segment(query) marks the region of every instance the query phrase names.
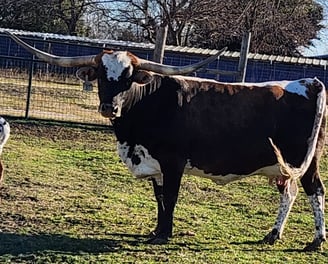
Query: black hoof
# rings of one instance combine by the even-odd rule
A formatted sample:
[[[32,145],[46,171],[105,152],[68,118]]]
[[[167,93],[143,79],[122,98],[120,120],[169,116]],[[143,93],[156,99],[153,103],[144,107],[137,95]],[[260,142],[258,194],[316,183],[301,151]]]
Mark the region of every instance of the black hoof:
[[[151,238],[146,241],[146,244],[156,245],[160,245],[167,244],[169,240],[167,237],[159,236],[155,236]]]
[[[268,244],[272,245],[279,239],[279,235],[275,229],[272,231],[264,237],[264,238],[261,242],[264,244]]]
[[[156,228],[156,229],[150,232],[147,236],[149,239],[152,239],[158,236],[162,236],[159,234],[161,233],[160,229]],[[170,238],[172,237],[172,233],[173,232],[169,233],[167,237]]]
[[[322,251],[322,244],[324,240],[317,238],[312,242],[310,243],[303,249],[303,252],[307,252]]]

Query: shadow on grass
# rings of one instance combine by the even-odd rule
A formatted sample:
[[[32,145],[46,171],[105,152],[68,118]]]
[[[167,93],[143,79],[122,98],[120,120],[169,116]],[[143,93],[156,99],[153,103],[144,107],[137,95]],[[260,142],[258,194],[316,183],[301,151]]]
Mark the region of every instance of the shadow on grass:
[[[275,249],[274,245],[270,245],[266,243],[263,243],[263,240],[245,240],[247,241],[237,242],[230,242],[231,245],[240,245],[253,246],[257,247],[257,250],[260,251],[275,251],[278,249]],[[285,249],[279,249],[279,251],[288,252],[304,252],[303,249],[291,248],[287,248]],[[249,248],[251,249],[244,249],[244,251],[254,251],[254,248]],[[263,248],[263,246],[265,247],[267,248]]]
[[[10,233],[0,233],[0,255],[5,255],[7,254],[15,256],[22,254],[31,254],[44,251],[54,251],[63,253],[74,252],[75,254],[92,253],[104,253],[121,251],[125,250],[123,245],[130,245],[135,246],[145,241],[145,236],[130,234],[108,234],[109,239],[83,238],[73,238],[65,235],[47,234],[42,234],[26,235]]]
[[[147,241],[147,236],[138,234],[112,233],[105,235],[109,238],[104,239],[90,238],[74,238],[66,235],[54,234],[35,234],[29,235],[10,233],[0,233],[0,256],[7,255],[15,256],[17,257],[25,255],[36,254],[49,251],[64,254],[69,253],[74,255],[107,253],[116,252],[120,253],[126,251],[132,252],[145,251],[144,247],[139,247]],[[175,242],[167,245],[166,250],[179,250],[183,247],[195,252],[200,251],[214,251],[224,251],[228,249],[228,247],[217,248],[213,242],[209,243],[194,244],[190,242]],[[250,248],[244,248],[239,250],[246,251],[277,251],[273,246],[263,248],[261,245],[261,241],[251,240],[246,241],[238,242],[231,242],[230,245],[245,246],[250,246]],[[303,252],[299,249],[287,249],[283,250],[279,249],[279,251],[292,252]]]

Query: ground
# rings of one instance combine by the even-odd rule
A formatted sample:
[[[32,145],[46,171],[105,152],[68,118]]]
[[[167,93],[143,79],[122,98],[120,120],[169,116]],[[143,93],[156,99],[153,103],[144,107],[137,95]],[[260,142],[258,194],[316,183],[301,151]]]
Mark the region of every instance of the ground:
[[[289,218],[283,239],[273,246],[258,243],[270,230],[275,220],[279,198],[277,190],[268,184],[267,178],[254,177],[224,186],[218,186],[208,180],[187,176],[183,178],[179,199],[175,215],[174,236],[168,245],[158,246],[144,244],[145,236],[154,228],[156,221],[156,207],[150,183],[134,179],[117,156],[115,139],[109,128],[37,122],[26,122],[10,120],[12,131],[11,137],[4,149],[2,158],[6,167],[4,181],[0,191],[1,204],[0,217],[0,263],[177,263],[324,263],[328,257],[326,244],[321,252],[308,254],[300,252],[307,242],[311,241],[314,233],[313,219],[311,210],[305,194],[301,191]],[[326,153],[321,163],[322,176],[327,187],[327,177],[328,159]]]

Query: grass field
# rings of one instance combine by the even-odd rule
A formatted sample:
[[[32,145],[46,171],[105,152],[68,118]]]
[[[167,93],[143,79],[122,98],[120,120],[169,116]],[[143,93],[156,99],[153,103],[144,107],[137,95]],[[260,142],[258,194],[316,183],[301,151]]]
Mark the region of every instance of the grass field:
[[[301,190],[286,227],[283,239],[273,246],[258,243],[270,230],[275,220],[279,197],[275,188],[269,185],[267,178],[255,177],[225,186],[219,186],[207,180],[189,176],[184,176],[175,216],[174,236],[168,245],[157,246],[144,244],[146,234],[154,228],[156,223],[156,208],[150,183],[146,181],[138,181],[131,176],[116,154],[116,142],[110,130],[90,127],[69,127],[35,123],[24,123],[11,120],[12,134],[4,150],[2,158],[6,167],[5,178],[1,188],[0,233],[0,263],[198,263],[328,263],[328,248],[325,244],[322,252],[312,253],[304,253],[300,250],[313,239],[314,229],[312,214],[306,195]],[[328,180],[328,158],[326,154],[321,164],[322,176],[327,187]]]

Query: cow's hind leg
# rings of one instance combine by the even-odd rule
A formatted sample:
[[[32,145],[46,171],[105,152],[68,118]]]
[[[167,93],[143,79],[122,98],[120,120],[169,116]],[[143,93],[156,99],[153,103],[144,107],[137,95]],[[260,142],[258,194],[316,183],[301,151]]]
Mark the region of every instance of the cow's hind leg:
[[[304,251],[313,251],[320,250],[323,242],[326,240],[326,235],[324,214],[325,192],[324,186],[320,178],[319,172],[318,163],[316,159],[314,159],[311,164],[308,170],[301,180],[302,185],[308,197],[313,210],[315,226],[315,233],[314,240],[304,248]]]
[[[298,192],[298,188],[297,184],[295,180],[287,180],[279,177],[276,181],[277,186],[280,193],[281,193],[280,198],[280,203],[278,211],[278,215],[275,223],[271,232],[263,238],[263,243],[274,244],[276,240],[280,239],[282,235],[284,228],[286,222],[290,211],[295,200]]]

